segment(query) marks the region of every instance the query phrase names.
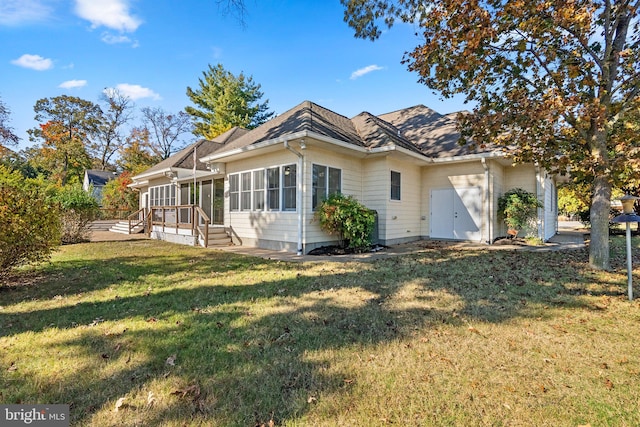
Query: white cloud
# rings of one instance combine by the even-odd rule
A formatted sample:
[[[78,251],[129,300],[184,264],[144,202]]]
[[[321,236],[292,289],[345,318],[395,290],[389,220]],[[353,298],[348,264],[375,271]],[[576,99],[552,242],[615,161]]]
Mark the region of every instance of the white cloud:
[[[134,100],[145,98],[150,98],[154,100],[161,100],[160,95],[156,93],[152,90],[148,88],[145,88],[139,85],[133,85],[125,83],[120,84],[116,85],[115,89],[117,89],[122,95],[131,98],[129,99]],[[111,89],[109,88],[105,89],[105,93]]]
[[[353,72],[351,75],[350,80],[354,80],[365,75],[374,71],[382,70],[384,68],[379,66],[374,64],[375,65],[370,65],[359,69]]]
[[[99,1],[93,0],[75,0],[76,4],[75,11],[78,16],[91,22],[93,28],[97,28],[102,26],[123,32],[133,32],[141,25],[142,21],[129,13],[129,0],[103,0]]]
[[[0,25],[11,26],[16,26],[29,23],[40,22],[48,20],[54,9],[48,5],[51,0],[0,0]]]
[[[50,59],[44,58],[38,55],[24,54],[19,58],[11,61],[12,64],[26,68],[41,71],[49,69],[53,67],[53,61]]]
[[[70,80],[62,83],[57,87],[68,89],[83,87],[87,85],[87,81],[85,80]]]
[[[109,44],[127,43],[131,43],[131,39],[127,36],[123,35],[114,35],[110,33],[106,32],[105,31],[102,35],[101,40],[106,43]]]

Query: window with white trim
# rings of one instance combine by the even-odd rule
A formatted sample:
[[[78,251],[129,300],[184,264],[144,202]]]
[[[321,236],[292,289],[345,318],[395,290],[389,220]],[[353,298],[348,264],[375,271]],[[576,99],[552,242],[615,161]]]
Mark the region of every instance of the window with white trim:
[[[246,211],[251,210],[251,172],[243,172],[241,175],[241,188],[240,192],[241,196],[241,210]]]
[[[313,164],[312,169],[312,209],[314,210],[326,199],[330,196],[337,193],[341,193],[341,170],[336,168]]]
[[[175,185],[171,184],[167,184],[165,185],[150,187],[149,191],[150,193],[150,206],[176,206],[176,189]]]
[[[240,193],[239,174],[234,174],[229,176],[229,203],[231,211],[239,211],[240,202],[239,204],[240,197]]]
[[[391,200],[401,200],[401,176],[400,172],[391,171],[391,180],[390,184],[391,188],[391,192],[390,196]]]
[[[241,172],[229,175],[229,205],[231,211],[262,211],[266,210],[273,211],[295,211],[297,207],[297,164],[290,164],[285,166]]]
[[[263,211],[265,208],[265,172],[262,168],[261,170],[253,171],[253,210],[258,211]]]
[[[292,165],[282,166],[282,173],[283,177],[282,180],[283,184],[282,187],[282,209],[285,211],[295,211],[296,209],[297,173],[297,164],[290,164]]]
[[[280,184],[279,167],[271,168],[266,170],[267,176],[267,209],[273,211],[279,210],[280,206],[279,202],[280,196]]]

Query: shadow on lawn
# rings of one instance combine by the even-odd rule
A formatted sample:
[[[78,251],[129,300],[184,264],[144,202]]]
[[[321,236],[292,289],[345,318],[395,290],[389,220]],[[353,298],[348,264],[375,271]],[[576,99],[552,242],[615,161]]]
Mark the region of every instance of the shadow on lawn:
[[[349,347],[367,346],[404,339],[419,330],[445,324],[462,324],[467,321],[501,322],[517,317],[540,317],[544,306],[585,306],[576,296],[583,292],[582,274],[587,256],[584,251],[534,253],[494,251],[461,252],[437,250],[364,264],[326,265],[324,275],[308,275],[304,264],[276,262],[208,251],[195,252],[188,262],[161,255],[157,257],[118,256],[110,259],[81,262],[81,273],[76,262],[63,263],[54,269],[60,277],[69,278],[68,293],[73,293],[76,281],[89,272],[114,271],[94,278],[81,292],[112,287],[122,283],[146,282],[156,275],[172,277],[162,288],[148,295],[138,294],[96,302],[82,302],[73,306],[40,310],[18,315],[0,314],[1,337],[29,331],[42,331],[50,325],[78,330],[73,338],[50,344],[52,353],[72,346],[82,358],[104,358],[104,364],[119,366],[112,375],[101,375],[92,365],[80,366],[72,375],[59,379],[58,383],[30,390],[27,400],[46,399],[52,403],[71,403],[73,425],[90,424],[94,412],[128,394],[134,403],[121,413],[123,426],[142,419],[147,426],[175,421],[225,425],[249,425],[290,420],[303,416],[316,397],[348,392],[354,374],[333,365],[327,353]],[[280,268],[286,278],[249,285],[241,283],[218,285],[207,284],[206,276],[214,272],[231,276],[238,269]],[[165,396],[163,410],[145,406],[145,390],[162,381],[170,382],[176,394]],[[11,385],[4,384],[6,403],[11,403],[11,387],[30,387],[19,371],[11,374]],[[28,293],[49,296],[61,291],[48,289],[52,282],[34,285]],[[204,276],[202,285],[183,290],[179,286],[180,279]],[[118,324],[138,317],[138,326],[127,330]],[[99,317],[104,323],[92,327],[86,326]],[[3,305],[12,304],[6,301],[12,292],[2,294]],[[617,293],[613,287],[600,289],[604,293]],[[442,295],[450,297],[450,303],[442,304]],[[175,354],[175,366],[165,362]]]

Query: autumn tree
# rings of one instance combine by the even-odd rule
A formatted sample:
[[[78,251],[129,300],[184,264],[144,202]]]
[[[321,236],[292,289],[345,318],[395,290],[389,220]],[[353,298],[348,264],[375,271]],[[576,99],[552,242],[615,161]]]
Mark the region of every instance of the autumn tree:
[[[199,88],[195,90],[190,87],[187,88],[187,95],[196,106],[188,106],[184,109],[192,118],[194,126],[193,134],[208,139],[212,139],[230,129],[236,126],[252,129],[267,121],[273,116],[274,112],[268,112],[268,101],[260,102],[263,94],[260,90],[260,85],[254,82],[252,76],[246,77],[242,72],[237,76],[226,70],[220,63],[213,68],[210,64],[208,70],[203,73],[203,77],[199,79]]]
[[[90,148],[96,163],[99,169],[105,170],[111,165],[111,161],[114,155],[122,148],[126,141],[123,127],[132,119],[133,111],[133,104],[130,98],[124,95],[116,89],[106,89],[102,94],[100,98],[104,106],[102,118],[99,124]]]
[[[128,171],[135,175],[140,173],[159,162],[162,158],[152,152],[150,147],[148,130],[144,128],[133,128],[124,145],[119,150],[119,157],[116,163],[118,167],[124,171]]]
[[[67,129],[58,122],[51,121],[41,125],[38,134],[43,141],[41,146],[28,151],[31,155],[30,162],[35,169],[46,171],[46,175],[53,181],[59,185],[65,185],[69,183],[82,183],[84,171],[92,167],[92,160],[88,153],[81,137],[74,131],[70,134]]]
[[[70,178],[75,176],[81,182],[84,169],[91,167],[91,161],[87,149],[91,144],[91,138],[95,136],[101,123],[102,113],[99,106],[89,101],[80,98],[64,95],[51,98],[44,98],[37,101],[34,107],[36,121],[41,122],[39,126],[28,131],[31,141],[42,140],[41,158],[34,161],[48,164],[52,172],[60,179],[60,184],[65,185]]]
[[[640,70],[639,1],[580,0],[341,0],[345,8],[345,20],[355,31],[355,36],[374,40],[381,36],[381,26],[391,26],[398,21],[414,24],[423,39],[403,58],[409,70],[418,73],[420,82],[446,97],[461,94],[476,105],[471,114],[460,117],[463,141],[472,144],[495,144],[507,147],[517,162],[537,162],[551,172],[563,172],[569,169],[573,176],[593,184],[590,211],[591,237],[589,260],[592,267],[605,270],[610,267],[608,228],[610,200],[613,186],[638,171],[640,158],[637,127],[631,118],[639,112]]]
[[[141,109],[144,127],[149,134],[149,140],[151,151],[163,160],[183,147],[180,137],[186,133],[191,132],[192,128],[190,121],[190,116],[186,113],[181,111],[176,114],[167,113],[161,108],[146,107]]]

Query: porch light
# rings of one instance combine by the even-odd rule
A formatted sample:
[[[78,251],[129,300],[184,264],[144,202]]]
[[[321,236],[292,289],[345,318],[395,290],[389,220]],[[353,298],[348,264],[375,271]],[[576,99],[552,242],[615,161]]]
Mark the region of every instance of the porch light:
[[[632,276],[632,263],[631,240],[630,222],[640,222],[640,216],[637,215],[634,210],[634,204],[636,200],[640,199],[640,197],[636,197],[630,195],[626,195],[618,200],[621,201],[623,208],[623,213],[613,218],[612,222],[617,223],[626,223],[626,240],[627,262],[628,288],[628,297],[630,301],[633,299]]]

